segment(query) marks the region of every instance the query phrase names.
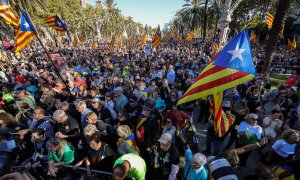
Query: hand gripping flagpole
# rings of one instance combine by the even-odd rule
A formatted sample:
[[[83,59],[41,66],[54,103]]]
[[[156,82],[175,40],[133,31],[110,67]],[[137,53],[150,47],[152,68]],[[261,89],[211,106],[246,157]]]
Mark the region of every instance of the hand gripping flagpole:
[[[15,0],[16,4],[16,8],[17,7],[20,12],[21,10],[22,15],[26,20],[27,22],[31,22],[29,23],[28,23],[30,27],[34,33],[39,42],[44,50],[47,56],[54,68],[55,72],[62,81],[64,85],[65,85],[68,90],[68,91],[72,97],[72,94],[66,83],[63,79],[54,63],[51,58],[47,49],[46,49],[38,35],[38,34],[32,23],[32,22],[27,15],[26,13],[25,15],[19,6],[17,0]]]

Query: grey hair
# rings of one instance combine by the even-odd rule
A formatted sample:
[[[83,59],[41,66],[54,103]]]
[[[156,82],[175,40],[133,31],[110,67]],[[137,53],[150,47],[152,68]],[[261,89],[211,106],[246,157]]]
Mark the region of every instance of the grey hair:
[[[91,135],[98,131],[96,126],[91,124],[89,124],[84,128],[83,133],[84,131],[84,135],[89,134]]]
[[[249,115],[249,119],[251,119],[259,116],[253,113],[250,113]]]
[[[61,118],[62,117],[66,115],[65,111],[61,110],[56,110],[53,114],[53,118],[55,119],[57,117]]]
[[[201,153],[197,153],[193,155],[191,162],[191,168],[194,170],[196,170],[200,168],[205,164],[207,163],[207,160],[205,155]]]
[[[79,107],[80,106],[83,106],[85,109],[87,106],[85,102],[85,101],[82,101],[78,102]]]

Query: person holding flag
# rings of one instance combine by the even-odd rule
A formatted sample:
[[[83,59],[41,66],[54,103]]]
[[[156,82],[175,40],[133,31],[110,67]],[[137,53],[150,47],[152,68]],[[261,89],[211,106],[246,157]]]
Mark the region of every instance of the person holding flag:
[[[215,132],[218,137],[223,137],[231,126],[234,121],[227,118],[222,109],[223,91],[225,90],[252,80],[256,74],[256,70],[254,66],[248,32],[247,28],[241,32],[235,37],[224,47],[222,51],[217,54],[209,63],[195,80],[195,81],[178,102],[178,105],[184,103],[200,98],[205,98],[211,94],[214,102],[214,124]]]

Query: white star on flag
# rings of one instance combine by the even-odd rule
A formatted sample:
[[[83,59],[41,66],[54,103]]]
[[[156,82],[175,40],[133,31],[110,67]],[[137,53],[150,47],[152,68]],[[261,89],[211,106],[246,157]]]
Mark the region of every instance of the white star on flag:
[[[239,58],[242,62],[243,60],[242,53],[247,49],[239,49],[239,44],[238,42],[234,50],[228,51],[227,52],[233,55],[232,56],[232,57],[230,61],[231,63],[234,59]]]
[[[30,25],[26,22],[25,21],[24,25],[27,29],[29,26]]]

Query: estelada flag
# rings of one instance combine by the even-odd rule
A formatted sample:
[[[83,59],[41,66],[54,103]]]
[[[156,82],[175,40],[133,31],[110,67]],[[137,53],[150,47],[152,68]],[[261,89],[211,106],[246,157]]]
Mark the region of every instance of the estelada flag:
[[[210,102],[210,111],[213,112],[214,116],[214,131],[216,136],[219,137],[223,137],[229,129],[233,124],[235,120],[235,116],[234,116],[230,114],[226,114],[222,108],[223,100],[223,91],[219,92],[214,93]]]
[[[220,92],[233,87],[251,80],[255,77],[256,73],[252,56],[252,51],[249,38],[248,32],[247,28],[241,32],[228,43],[208,64],[200,74],[194,81],[195,81],[178,102],[178,105],[184,103],[197,99],[206,97],[215,93]]]
[[[13,10],[10,5],[9,5],[7,0],[0,0],[0,16],[3,17],[6,24],[12,24],[16,26],[18,26],[18,21],[13,12]]]
[[[269,30],[270,29],[271,29],[273,23],[274,17],[271,13],[267,12],[267,13],[265,17],[265,22],[267,25]]]
[[[52,16],[50,17],[45,20],[44,19],[44,23],[53,28],[57,31],[62,32],[67,31],[67,27],[65,23],[63,22],[62,21],[58,16]]]
[[[22,9],[21,14],[19,21],[19,24],[17,29],[16,40],[15,48],[15,52],[19,52],[24,48],[28,46],[31,41],[35,38],[35,30],[33,25],[28,16],[24,10],[23,11]]]
[[[157,47],[160,43],[162,39],[160,28],[159,24],[156,32],[153,38],[152,43],[152,48],[153,48]]]

